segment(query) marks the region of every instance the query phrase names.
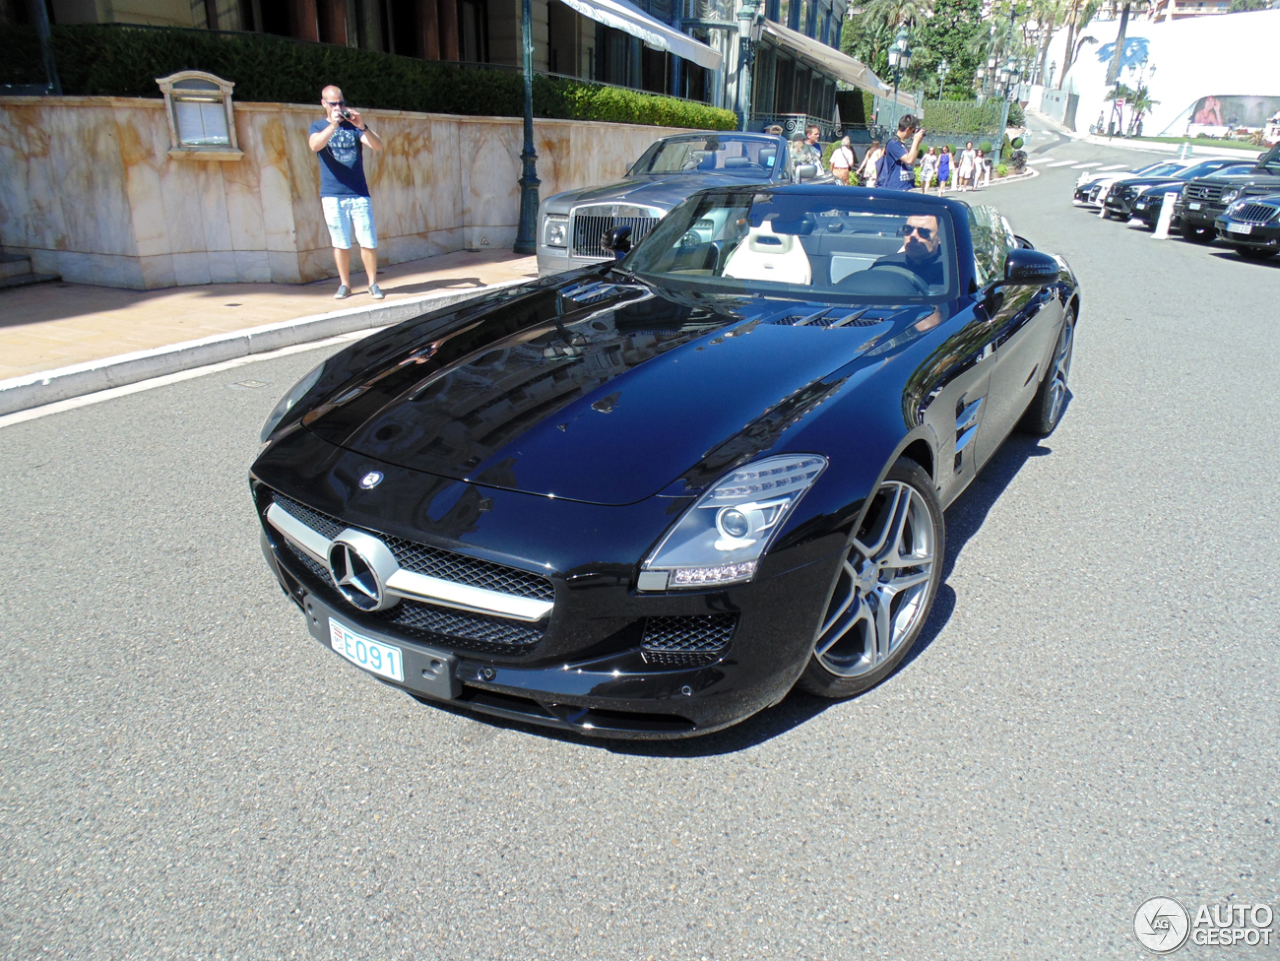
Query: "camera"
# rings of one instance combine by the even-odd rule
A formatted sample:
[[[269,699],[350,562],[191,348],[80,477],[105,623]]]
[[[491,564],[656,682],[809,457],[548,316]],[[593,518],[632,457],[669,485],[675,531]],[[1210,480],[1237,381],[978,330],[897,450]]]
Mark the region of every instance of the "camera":
[[[341,111],[341,115],[344,120],[350,120],[351,116],[350,111],[344,108]]]

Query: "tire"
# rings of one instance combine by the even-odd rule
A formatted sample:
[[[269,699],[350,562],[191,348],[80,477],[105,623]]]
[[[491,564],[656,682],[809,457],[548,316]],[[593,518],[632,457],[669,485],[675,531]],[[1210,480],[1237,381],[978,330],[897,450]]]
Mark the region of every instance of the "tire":
[[[1210,227],[1199,227],[1184,222],[1181,227],[1181,232],[1184,239],[1192,242],[1206,245],[1213,243],[1216,238],[1216,228]]]
[[[1041,437],[1050,435],[1058,424],[1065,408],[1071,362],[1073,357],[1075,317],[1073,309],[1068,307],[1050,364],[1049,370],[1023,416],[1019,426],[1024,432]]]
[[[1260,261],[1269,259],[1275,255],[1278,251],[1243,246],[1239,245],[1233,245],[1237,254],[1243,258],[1249,260]]]
[[[942,507],[929,475],[916,463],[903,457],[892,466],[873,497],[862,524],[850,542],[844,562],[827,603],[809,663],[796,684],[803,690],[822,697],[843,698],[866,691],[892,674],[914,645],[933,605],[941,578],[945,553],[945,522]]]

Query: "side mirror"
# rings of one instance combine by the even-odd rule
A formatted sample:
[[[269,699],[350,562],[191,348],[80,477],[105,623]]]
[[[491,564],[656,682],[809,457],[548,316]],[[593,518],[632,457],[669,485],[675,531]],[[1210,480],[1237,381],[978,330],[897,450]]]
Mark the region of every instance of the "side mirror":
[[[632,248],[631,240],[632,226],[618,226],[606,231],[602,239],[601,248],[614,252],[616,260],[621,260]]]
[[[1019,235],[1015,235],[1015,239],[1020,249],[1034,250],[1035,249],[1034,245],[1026,238]]]
[[[814,180],[817,176],[817,166],[813,164],[800,164],[796,166],[796,176],[797,182],[804,182],[808,180]]]
[[[1062,269],[1055,258],[1048,254],[1031,249],[1016,249],[1008,252],[1005,267],[1005,282],[1012,284],[1039,284],[1050,283],[1060,275]]]

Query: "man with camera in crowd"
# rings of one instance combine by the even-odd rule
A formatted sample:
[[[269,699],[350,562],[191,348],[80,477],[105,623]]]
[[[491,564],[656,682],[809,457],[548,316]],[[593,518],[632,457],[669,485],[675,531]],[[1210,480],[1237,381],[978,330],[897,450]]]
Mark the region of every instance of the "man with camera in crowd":
[[[879,166],[876,187],[883,189],[910,190],[915,188],[914,166],[919,155],[921,143],[925,133],[915,115],[906,114],[899,121],[897,135],[889,139]]]
[[[348,108],[339,87],[329,85],[322,90],[322,103],[328,119],[315,121],[309,130],[309,146],[319,157],[322,207],[331,236],[340,283],[334,299],[345,299],[350,293],[350,249],[353,239],[359,247],[368,282],[369,295],[377,301],[385,297],[376,282],[377,264],[377,240],[368,188],[363,169],[362,144],[378,152],[383,149],[383,141],[363,120],[359,113]]]

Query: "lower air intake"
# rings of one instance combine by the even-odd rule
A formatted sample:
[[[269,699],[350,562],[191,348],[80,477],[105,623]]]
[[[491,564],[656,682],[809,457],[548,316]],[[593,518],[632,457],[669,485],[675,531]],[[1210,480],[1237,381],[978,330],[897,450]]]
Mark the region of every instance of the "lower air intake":
[[[738,618],[737,614],[720,614],[716,615],[652,617],[647,621],[641,647],[645,662],[670,666],[696,666],[713,660],[727,647],[732,637]]]

